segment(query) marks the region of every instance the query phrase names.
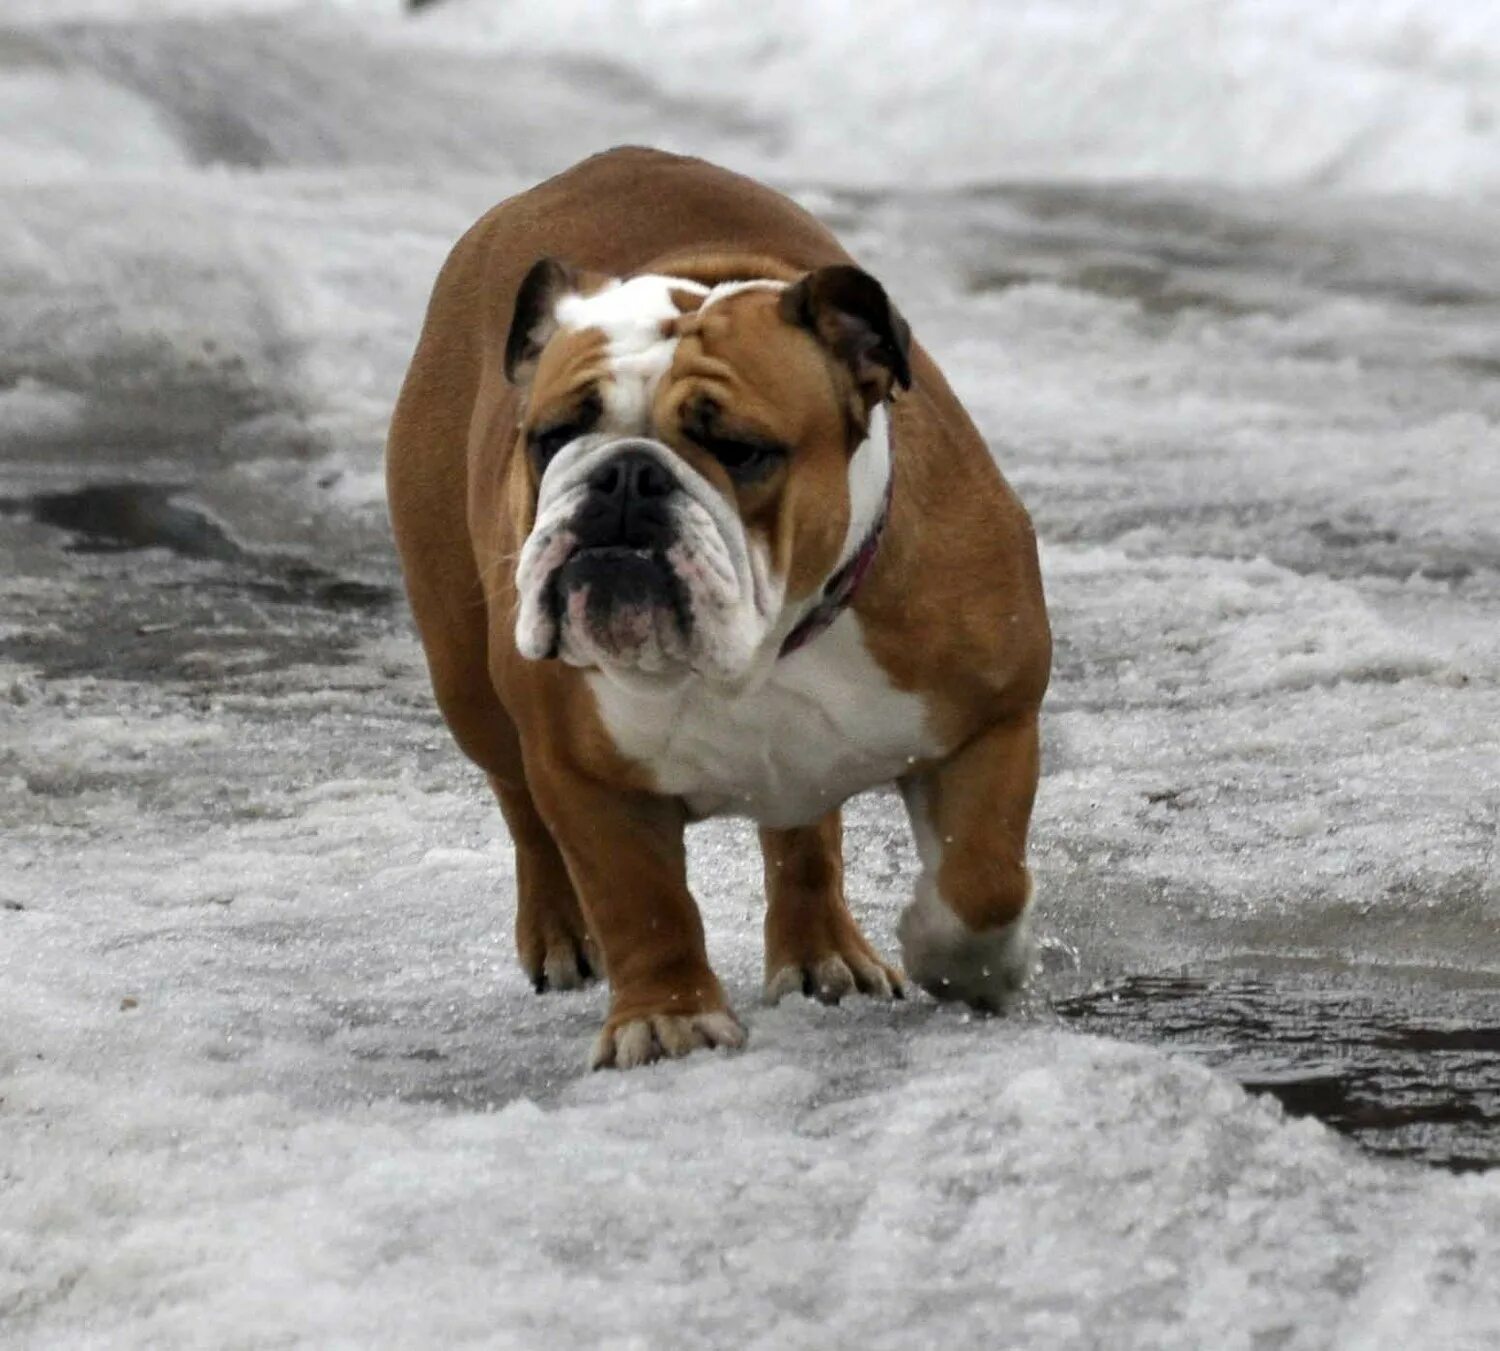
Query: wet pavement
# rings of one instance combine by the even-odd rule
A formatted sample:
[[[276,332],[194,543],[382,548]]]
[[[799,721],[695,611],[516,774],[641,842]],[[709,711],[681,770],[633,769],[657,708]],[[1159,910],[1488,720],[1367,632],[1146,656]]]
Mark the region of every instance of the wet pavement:
[[[23,621],[11,623],[0,639],[0,656],[48,680],[87,676],[107,680],[165,681],[220,671],[276,668],[300,662],[334,664],[375,631],[395,631],[398,585],[391,563],[370,570],[386,580],[346,577],[293,552],[247,548],[215,514],[195,503],[188,484],[98,482],[67,491],[46,491],[0,499],[0,539],[9,549],[12,585],[26,578],[38,584]]]
[[[10,625],[0,644],[0,656],[49,681],[85,678],[159,685],[156,697],[166,708],[217,693],[278,690],[280,672],[356,664],[372,641],[409,642],[409,619],[390,558],[372,558],[363,578],[345,577],[291,552],[253,549],[236,540],[232,527],[195,502],[190,484],[100,482],[67,492],[47,491],[0,499],[0,532],[11,566],[11,582],[38,582],[25,623]],[[1375,1153],[1455,1171],[1485,1170],[1500,1165],[1500,982],[1479,973],[1419,969],[1403,973],[1342,963],[1264,961],[1247,973],[1246,959],[1086,982],[1073,954],[1055,948],[1041,980],[1035,1013],[1083,1031],[1157,1047],[1216,1068],[1253,1092],[1272,1096],[1293,1116],[1313,1116]],[[379,681],[356,685],[361,705],[382,700]],[[32,793],[76,792],[79,788],[32,779]],[[877,831],[901,831],[899,819],[876,808]],[[437,761],[444,760],[442,735],[430,710],[419,720],[437,733]],[[1167,790],[1157,800],[1169,809],[1177,796]],[[894,867],[909,867],[903,848]]]
[[[1412,1159],[1455,1171],[1478,1171],[1500,1166],[1500,997],[1491,983],[1452,987],[1450,981],[1316,970],[1293,976],[1252,978],[1217,972],[1151,975],[1115,980],[1087,993],[1058,999],[1053,1009],[1077,1029],[1159,1046],[1212,1065],[1253,1092],[1273,1096],[1293,1116],[1313,1116],[1380,1155]]]

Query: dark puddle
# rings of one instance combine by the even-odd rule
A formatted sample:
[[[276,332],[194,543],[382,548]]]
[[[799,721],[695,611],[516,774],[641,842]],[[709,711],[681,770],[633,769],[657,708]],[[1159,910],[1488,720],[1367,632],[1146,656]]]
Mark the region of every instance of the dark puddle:
[[[36,588],[27,619],[0,640],[0,654],[34,669],[45,678],[89,676],[212,687],[267,678],[292,666],[345,665],[365,640],[396,623],[396,590],[388,585],[346,577],[292,554],[254,549],[237,540],[226,525],[192,500],[185,485],[157,483],[109,483],[0,500],[0,517],[24,518],[58,533],[17,539],[14,567],[54,583]],[[58,551],[76,563],[58,576]]]
[[[67,532],[72,537],[66,548],[78,553],[101,553],[162,548],[186,559],[243,565],[228,581],[231,587],[273,602],[320,605],[331,608],[375,609],[389,606],[395,597],[391,587],[343,578],[295,557],[255,552],[242,546],[210,512],[180,498],[189,488],[182,484],[114,483],[89,486],[68,492],[38,493],[25,498],[0,500],[0,509]]]
[[[40,493],[21,499],[10,499],[4,504],[8,510],[29,514],[37,523],[68,531],[74,538],[69,547],[80,552],[104,552],[161,547],[191,559],[238,561],[247,553],[207,511],[176,501],[186,485],[120,483],[91,486],[68,492]]]
[[[1273,1095],[1291,1115],[1315,1117],[1376,1153],[1409,1158],[1454,1171],[1476,1171],[1500,1166],[1500,993],[1495,990],[1436,990],[1414,987],[1351,990],[1241,978],[1209,979],[1180,976],[1137,976],[1057,1002],[1055,1010],[1087,1031],[1170,1047],[1200,1058],[1238,1080],[1248,1091]]]

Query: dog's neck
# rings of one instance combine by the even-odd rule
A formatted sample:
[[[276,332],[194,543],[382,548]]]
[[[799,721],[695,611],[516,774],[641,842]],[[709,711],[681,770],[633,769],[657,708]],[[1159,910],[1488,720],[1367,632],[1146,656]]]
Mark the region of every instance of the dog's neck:
[[[888,477],[882,506],[874,522],[854,555],[835,572],[825,585],[818,601],[786,637],[778,654],[779,658],[785,658],[823,633],[852,602],[875,559],[889,514],[893,477]]]

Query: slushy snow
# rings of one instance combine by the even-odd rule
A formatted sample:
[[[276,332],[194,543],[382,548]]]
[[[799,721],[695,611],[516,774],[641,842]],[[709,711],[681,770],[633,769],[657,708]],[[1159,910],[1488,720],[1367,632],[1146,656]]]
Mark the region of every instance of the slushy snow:
[[[0,37],[0,879],[0,1343],[7,1347],[819,1346],[1489,1348],[1500,1342],[1500,1179],[1384,1162],[1186,1059],[1064,1031],[1045,996],[1118,973],[1302,963],[1471,982],[1500,980],[1500,436],[1500,139],[1494,106],[1500,30],[1483,5],[1112,4],[772,6],[709,14],[701,4],[440,5],[406,19],[395,5],[19,0]],[[1029,1008],[1001,1022],[928,1003],[758,1006],[763,902],[753,830],[724,821],[694,831],[691,866],[715,964],[751,1033],[748,1049],[617,1075],[583,1071],[605,995],[534,996],[509,948],[515,870],[494,803],[440,726],[405,613],[317,614],[246,586],[243,568],[154,552],[71,552],[20,508],[25,494],[122,479],[183,483],[247,548],[389,583],[379,443],[434,273],[453,238],[494,199],[620,139],[692,147],[795,189],[882,278],[957,387],[1037,520],[1058,647],[1034,850],[1047,971]],[[851,905],[886,955],[917,869],[897,800],[871,793],[845,815]]]

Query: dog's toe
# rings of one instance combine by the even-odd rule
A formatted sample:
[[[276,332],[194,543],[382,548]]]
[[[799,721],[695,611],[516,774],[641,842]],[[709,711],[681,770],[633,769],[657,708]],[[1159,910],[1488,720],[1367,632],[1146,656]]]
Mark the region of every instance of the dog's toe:
[[[602,976],[602,965],[590,939],[579,940],[571,935],[558,935],[523,956],[521,964],[537,993],[573,991],[582,988]]]
[[[800,992],[825,1004],[838,1004],[846,996],[856,992],[880,999],[904,998],[904,984],[900,973],[877,958],[858,952],[830,954],[806,963],[788,963],[781,966],[768,977],[763,992],[765,1003],[776,1005],[789,994]]]
[[[613,1027],[606,1025],[596,1041],[591,1056],[591,1068],[634,1068],[664,1058],[679,1058],[699,1049],[735,1049],[745,1045],[746,1033],[736,1018],[726,1010],[688,1015],[653,1015],[630,1020]]]
[[[580,988],[593,980],[594,972],[585,952],[570,941],[548,949],[543,961],[543,989],[559,991],[566,991]]]

